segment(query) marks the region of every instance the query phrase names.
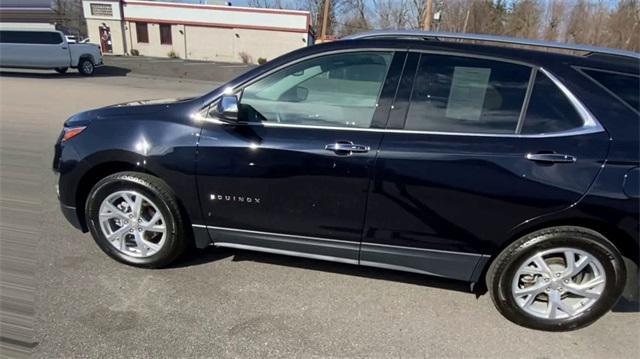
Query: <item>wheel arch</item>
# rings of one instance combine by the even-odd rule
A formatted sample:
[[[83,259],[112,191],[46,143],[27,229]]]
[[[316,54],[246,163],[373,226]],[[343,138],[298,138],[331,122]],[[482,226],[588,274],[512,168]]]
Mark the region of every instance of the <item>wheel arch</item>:
[[[154,176],[162,180],[162,178],[146,167],[142,167],[136,164],[124,161],[108,161],[96,165],[84,173],[78,183],[75,195],[76,213],[84,232],[88,232],[88,227],[86,219],[85,210],[86,201],[89,194],[94,185],[104,178],[110,175],[121,172],[135,172],[142,173]],[[180,215],[187,229],[185,232],[189,238],[190,245],[194,243],[195,237],[192,231],[191,220],[181,198],[176,195],[176,200],[180,209]],[[170,185],[163,181],[171,190],[175,194]]]
[[[89,59],[95,66],[95,59],[93,55],[88,53],[83,53],[85,54],[80,55],[76,64],[75,63],[75,67],[78,67],[80,63],[83,59]]]
[[[103,178],[112,174],[125,171],[138,172],[154,175],[144,168],[125,161],[111,161],[107,162],[101,163],[92,167],[81,176],[76,189],[75,198],[76,211],[83,231],[88,231],[85,213],[85,204],[89,193],[95,184]]]
[[[638,244],[626,233],[615,226],[607,222],[592,218],[575,217],[571,218],[554,219],[518,226],[498,245],[485,263],[480,271],[476,270],[477,276],[477,281],[486,289],[485,279],[487,272],[499,254],[507,247],[518,239],[536,231],[549,228],[563,226],[569,226],[583,228],[595,231],[602,235],[616,247],[622,255],[635,263],[639,262]]]
[[[573,218],[553,219],[543,221],[529,225],[517,227],[500,246],[492,256],[494,257],[510,244],[522,237],[530,233],[546,228],[562,226],[570,226],[586,228],[597,232],[603,236],[617,248],[623,256],[627,257],[637,262],[639,256],[638,249],[638,245],[631,236],[616,226],[601,219],[580,217],[571,217]]]

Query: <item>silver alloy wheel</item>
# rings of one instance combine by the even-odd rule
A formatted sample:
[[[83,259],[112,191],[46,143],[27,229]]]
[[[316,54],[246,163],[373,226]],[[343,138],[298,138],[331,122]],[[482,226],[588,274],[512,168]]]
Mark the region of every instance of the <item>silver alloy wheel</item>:
[[[93,64],[89,61],[88,60],[83,62],[82,66],[84,73],[85,73],[89,74],[93,72]]]
[[[526,312],[536,317],[547,319],[564,319],[578,316],[596,303],[604,290],[606,285],[606,276],[602,264],[593,256],[585,251],[574,248],[556,248],[537,253],[525,260],[516,273],[512,282],[512,294],[517,304]]]
[[[125,190],[112,193],[102,201],[99,210],[99,220],[102,233],[110,244],[119,251],[129,256],[142,258],[152,256],[160,250],[166,241],[167,230],[165,220],[158,208],[152,201],[140,193],[132,190]]]

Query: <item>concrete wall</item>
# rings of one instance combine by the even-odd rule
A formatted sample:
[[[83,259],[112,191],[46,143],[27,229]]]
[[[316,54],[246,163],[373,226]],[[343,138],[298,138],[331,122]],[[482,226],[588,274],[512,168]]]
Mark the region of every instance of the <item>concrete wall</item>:
[[[269,60],[300,47],[308,46],[307,42],[310,19],[309,12],[287,10],[187,4],[133,0],[83,0],[83,6],[91,42],[100,44],[99,28],[103,23],[110,27],[113,55],[131,54],[131,50],[136,50],[140,55],[154,57],[168,57],[171,51],[181,58],[197,60],[229,62],[243,62],[241,54],[245,53],[251,62],[256,63],[260,56]],[[160,24],[170,25],[172,29],[172,45],[160,44]],[[147,23],[148,35],[148,43],[138,43],[135,22]]]
[[[251,62],[256,63],[259,57],[263,57],[269,60],[298,48],[306,46],[306,34],[282,31],[275,31],[244,29],[234,29],[198,26],[172,25],[172,45],[165,45],[160,43],[159,24],[148,23],[149,43],[138,43],[135,27],[135,22],[127,21],[125,39],[130,44],[127,48],[139,50],[139,55],[157,57],[167,57],[169,52],[173,50],[179,57],[195,60],[231,62],[242,62],[241,52],[249,55]]]
[[[233,37],[235,50],[234,61],[241,61],[239,54],[243,52],[247,53],[252,59],[252,63],[257,63],[258,58],[262,57],[271,60],[276,57],[299,48],[307,46],[307,33],[301,33],[244,29],[236,29]]]
[[[233,28],[271,28],[306,33],[308,29],[310,16],[309,12],[303,11],[228,6],[199,5],[178,3],[157,2],[126,0],[124,4],[124,20],[136,21],[146,19],[150,21],[180,23],[180,24],[211,25],[216,24],[222,27]]]
[[[233,29],[217,28],[190,26],[186,26],[187,46],[187,55],[189,59],[196,60],[230,62],[241,61],[234,58],[235,50],[234,45],[235,41]]]

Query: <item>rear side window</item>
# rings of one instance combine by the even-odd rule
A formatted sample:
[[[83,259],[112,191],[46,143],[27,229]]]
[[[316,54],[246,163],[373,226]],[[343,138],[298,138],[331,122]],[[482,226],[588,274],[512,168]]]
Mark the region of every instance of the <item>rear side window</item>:
[[[411,130],[466,133],[515,133],[531,72],[531,68],[511,63],[482,59],[442,55],[422,54],[417,71],[406,121],[405,129]]]
[[[537,134],[558,132],[577,128],[583,126],[583,120],[572,104],[564,94],[547,76],[538,71],[535,81],[533,89],[521,132],[523,134]]]
[[[0,42],[3,43],[30,44],[59,44],[63,42],[62,37],[59,33],[55,32],[33,31],[0,31]]]
[[[581,69],[581,71],[603,87],[618,97],[622,101],[637,111],[640,111],[640,77],[636,75],[588,69]]]

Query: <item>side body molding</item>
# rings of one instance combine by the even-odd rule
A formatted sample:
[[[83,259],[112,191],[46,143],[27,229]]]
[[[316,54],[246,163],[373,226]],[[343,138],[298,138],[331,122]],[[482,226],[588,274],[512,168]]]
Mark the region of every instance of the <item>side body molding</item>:
[[[483,268],[489,256],[480,254],[426,249],[365,243],[337,240],[322,238],[229,228],[193,224],[194,232],[200,232],[206,229],[212,239],[214,246],[242,249],[329,261],[404,271],[475,282],[480,273],[475,268]],[[366,254],[367,260],[360,260],[361,254]]]

